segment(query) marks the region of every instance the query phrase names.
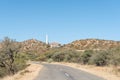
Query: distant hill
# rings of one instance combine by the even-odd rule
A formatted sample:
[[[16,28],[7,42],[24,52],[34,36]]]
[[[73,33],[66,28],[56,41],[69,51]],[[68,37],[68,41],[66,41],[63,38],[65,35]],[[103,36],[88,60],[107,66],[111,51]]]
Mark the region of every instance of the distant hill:
[[[97,50],[101,50],[110,49],[115,47],[120,46],[120,41],[104,40],[100,39],[84,39],[82,40],[78,40],[74,41],[71,43],[65,45],[64,47],[67,48],[73,48],[79,50],[85,50],[92,49],[93,51],[93,49]]]
[[[107,40],[97,39],[87,39],[77,40],[72,42],[68,44],[63,45],[65,46],[60,46],[60,44],[56,43],[51,43],[48,45],[45,43],[41,41],[34,39],[28,39],[30,40],[26,40],[22,42],[18,42],[17,45],[18,43],[21,44],[21,52],[38,54],[45,53],[48,49],[53,48],[54,48],[55,45],[55,48],[59,46],[59,47],[64,48],[80,50],[82,51],[83,49],[83,51],[86,50],[104,50],[109,49],[120,46],[120,41]],[[1,47],[1,42],[0,44],[0,49]]]
[[[44,42],[36,40],[37,39],[30,39],[22,42],[20,42],[21,44],[21,51],[26,52],[40,53],[46,52],[48,44],[47,46]]]

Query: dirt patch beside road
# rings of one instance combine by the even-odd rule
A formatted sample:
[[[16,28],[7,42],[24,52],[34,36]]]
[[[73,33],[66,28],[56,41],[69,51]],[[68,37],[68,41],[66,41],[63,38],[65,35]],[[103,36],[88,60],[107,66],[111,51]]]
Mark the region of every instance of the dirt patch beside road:
[[[26,69],[19,72],[13,76],[8,76],[2,79],[0,79],[1,80],[34,80],[38,75],[43,66],[39,64],[30,63],[30,66],[26,68]]]

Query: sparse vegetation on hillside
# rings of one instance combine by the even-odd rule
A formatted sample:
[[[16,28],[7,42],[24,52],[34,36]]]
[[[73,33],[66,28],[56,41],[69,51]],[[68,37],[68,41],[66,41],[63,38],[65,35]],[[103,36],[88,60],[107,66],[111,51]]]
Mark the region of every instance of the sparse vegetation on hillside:
[[[49,45],[47,45],[44,43],[35,39],[31,39],[21,42],[21,47],[22,45],[21,50],[21,52],[28,53],[36,54],[40,54],[46,52],[47,49],[49,49]]]
[[[98,66],[102,66],[109,65],[109,59],[110,61],[109,57],[110,53],[107,51],[96,51],[98,52],[94,52],[94,53],[91,57],[89,61],[89,64],[92,64]]]
[[[93,39],[87,39],[83,40],[78,40],[74,41],[71,43],[65,45],[64,47],[70,48],[74,49],[72,48],[79,50],[103,50],[110,49],[115,47],[120,46],[120,42],[118,41],[107,40]]]
[[[120,73],[119,71],[120,61],[120,47],[116,47],[114,48],[110,50],[111,49],[103,50],[96,51],[94,50],[86,50],[83,52],[76,51],[75,49],[58,48],[53,49],[44,54],[40,55],[40,58],[39,56],[38,60],[52,62],[72,62],[80,64],[84,65],[82,64],[101,66],[114,66],[113,69],[115,72]]]

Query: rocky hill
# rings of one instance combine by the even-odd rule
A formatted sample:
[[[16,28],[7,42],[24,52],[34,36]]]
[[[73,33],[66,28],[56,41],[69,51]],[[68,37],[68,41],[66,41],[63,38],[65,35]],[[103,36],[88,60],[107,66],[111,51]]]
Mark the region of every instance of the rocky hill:
[[[96,39],[86,39],[82,40],[78,40],[74,41],[71,43],[65,45],[64,47],[67,48],[73,48],[79,50],[89,50],[87,49],[101,50],[110,49],[115,47],[120,46],[120,41],[104,40]]]
[[[21,51],[26,52],[40,53],[42,53],[46,51],[47,49],[47,45],[44,43],[35,39],[30,39],[22,42],[20,42],[22,46],[21,47]]]

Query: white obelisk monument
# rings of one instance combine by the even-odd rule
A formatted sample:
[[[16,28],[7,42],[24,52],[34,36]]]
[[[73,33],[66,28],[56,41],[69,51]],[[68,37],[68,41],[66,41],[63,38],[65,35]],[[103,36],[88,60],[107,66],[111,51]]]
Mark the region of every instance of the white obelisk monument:
[[[46,44],[48,44],[48,35],[46,33]]]

